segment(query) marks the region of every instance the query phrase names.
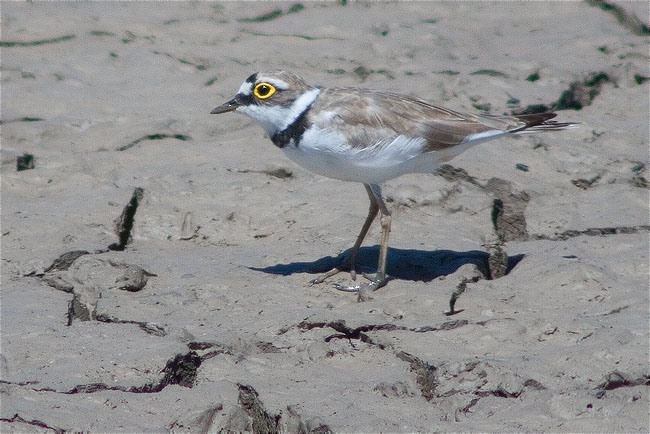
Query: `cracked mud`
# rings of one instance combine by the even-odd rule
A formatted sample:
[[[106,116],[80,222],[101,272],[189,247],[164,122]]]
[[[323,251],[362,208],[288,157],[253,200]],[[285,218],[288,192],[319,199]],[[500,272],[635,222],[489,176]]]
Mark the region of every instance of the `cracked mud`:
[[[648,120],[647,10],[635,2],[595,1],[577,3],[467,4],[450,2],[371,4],[340,2],[318,4],[212,3],[7,3],[2,5],[2,279],[0,379],[0,431],[5,432],[583,432],[647,432],[650,377],[648,369]],[[276,67],[295,70],[317,85],[366,87],[406,93],[462,111],[485,110],[493,114],[559,109],[559,120],[580,122],[572,131],[480,144],[430,174],[407,176],[388,183],[383,190],[394,213],[388,268],[392,280],[363,303],[326,285],[310,286],[306,282],[346,252],[367,210],[362,187],[312,175],[291,164],[248,120],[235,116],[217,120],[208,113],[254,71]],[[360,270],[374,272],[380,229],[372,227],[358,256]]]

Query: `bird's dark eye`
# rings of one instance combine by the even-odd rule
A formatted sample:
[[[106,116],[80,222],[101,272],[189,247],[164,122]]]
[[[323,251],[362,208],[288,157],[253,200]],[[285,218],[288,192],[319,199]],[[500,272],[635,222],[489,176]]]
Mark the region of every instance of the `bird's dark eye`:
[[[276,92],[276,88],[269,83],[263,82],[255,85],[253,92],[256,97],[263,100],[269,98]]]

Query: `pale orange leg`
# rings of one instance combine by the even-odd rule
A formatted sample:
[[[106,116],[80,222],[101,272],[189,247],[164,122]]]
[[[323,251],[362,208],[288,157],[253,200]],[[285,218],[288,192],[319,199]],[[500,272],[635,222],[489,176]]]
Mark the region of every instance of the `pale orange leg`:
[[[390,234],[391,216],[381,196],[381,188],[375,184],[363,184],[370,200],[370,207],[368,210],[368,214],[350,254],[341,265],[314,279],[310,283],[314,284],[319,283],[349,267],[352,280],[356,279],[355,263],[359,249],[371,225],[378,213],[381,213],[381,243],[379,247],[379,262],[377,265],[377,273],[374,278],[364,274],[364,277],[371,282],[357,285],[345,286],[337,283],[333,286],[340,291],[357,292],[362,289],[367,289],[375,290],[382,287],[388,282],[388,278],[386,274],[386,266],[388,259],[388,239]]]
[[[376,209],[373,216],[376,216],[377,208],[381,215],[380,220],[382,229],[382,233],[377,273],[374,278],[363,274],[371,282],[347,287],[339,284],[334,285],[336,289],[351,292],[358,292],[362,289],[375,290],[383,286],[387,283],[388,279],[386,272],[389,235],[391,228],[391,215],[384,202],[381,195],[381,190],[379,186],[374,184],[364,184],[370,198],[372,211],[373,207],[373,202]],[[361,233],[365,236],[368,229],[365,223]],[[368,228],[370,224],[366,221]]]
[[[310,284],[318,284],[323,282],[328,278],[333,276],[343,271],[349,270],[352,280],[356,280],[356,275],[355,264],[358,251],[372,223],[376,217],[381,207],[386,208],[382,201],[381,205],[378,203],[374,193],[370,185],[364,184],[367,193],[370,200],[370,204],[367,217],[355,242],[351,250],[350,255],[346,257],[342,263],[338,266],[318,277],[309,281]]]

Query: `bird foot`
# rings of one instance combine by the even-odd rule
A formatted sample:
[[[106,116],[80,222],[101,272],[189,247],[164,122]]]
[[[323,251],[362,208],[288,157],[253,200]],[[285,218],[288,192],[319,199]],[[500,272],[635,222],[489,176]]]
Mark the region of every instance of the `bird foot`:
[[[327,272],[309,281],[310,286],[322,283],[326,281],[329,278],[341,272],[349,272],[352,280],[355,281],[356,279],[356,271],[349,256],[343,259],[338,266],[333,268]]]
[[[352,281],[356,280],[356,272],[352,269],[346,269],[346,267],[342,265],[343,266],[336,267],[329,271],[309,281],[310,286],[322,283],[326,281],[329,278],[341,272],[349,271]]]
[[[381,276],[378,274],[373,277],[364,273],[363,272],[363,277],[369,281],[367,282],[362,282],[358,284],[347,286],[337,283],[333,284],[334,288],[340,291],[347,292],[363,293],[367,293],[371,291],[375,291],[380,288],[384,286],[388,283],[389,277],[385,275]]]

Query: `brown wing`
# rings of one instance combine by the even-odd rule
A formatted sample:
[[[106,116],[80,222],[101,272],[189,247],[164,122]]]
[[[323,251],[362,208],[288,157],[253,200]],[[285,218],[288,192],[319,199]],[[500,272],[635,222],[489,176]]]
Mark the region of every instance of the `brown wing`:
[[[427,140],[426,151],[441,150],[459,144],[470,135],[492,131],[514,132],[542,123],[556,115],[550,113],[515,116],[499,116],[462,113],[430,104],[424,101],[410,97],[396,94],[355,88],[331,88],[322,90],[321,95],[314,105],[314,112],[318,113],[322,110],[335,114],[329,117],[324,116],[314,121],[319,127],[326,127],[333,124],[344,128],[352,137],[351,146],[364,147],[376,142],[401,135],[416,138],[422,137]]]

